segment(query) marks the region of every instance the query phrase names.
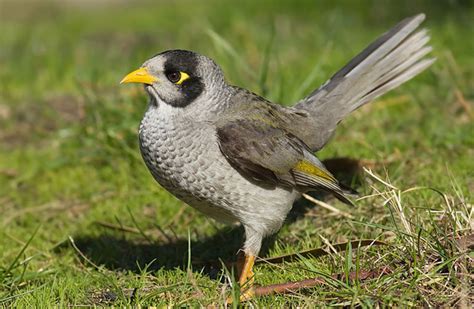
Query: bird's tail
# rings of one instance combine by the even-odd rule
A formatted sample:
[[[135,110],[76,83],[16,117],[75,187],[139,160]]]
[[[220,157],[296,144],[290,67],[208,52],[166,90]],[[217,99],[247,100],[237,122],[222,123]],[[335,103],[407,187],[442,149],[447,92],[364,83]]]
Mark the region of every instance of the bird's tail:
[[[425,29],[415,31],[426,17],[423,13],[402,21],[371,44],[334,75],[324,84],[304,99],[297,103],[295,107],[305,109],[318,120],[318,128],[319,140],[312,143],[314,150],[318,150],[327,142],[338,123],[354,110],[402,84],[420,73],[434,62],[434,58],[423,58],[433,49],[427,45],[429,37]]]

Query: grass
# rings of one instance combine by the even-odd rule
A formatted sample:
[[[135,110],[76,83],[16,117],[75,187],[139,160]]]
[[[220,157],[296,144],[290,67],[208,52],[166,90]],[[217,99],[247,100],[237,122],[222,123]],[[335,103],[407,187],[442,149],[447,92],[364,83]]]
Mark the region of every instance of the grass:
[[[137,127],[145,108],[146,97],[140,87],[119,87],[118,80],[158,51],[177,48],[191,49],[212,57],[222,66],[229,81],[259,93],[276,102],[292,103],[319,85],[363,47],[402,18],[425,11],[437,62],[425,73],[375,103],[367,105],[343,122],[330,144],[318,154],[321,159],[343,158],[332,164],[354,183],[363,196],[351,210],[333,199],[326,202],[341,210],[341,214],[307,203],[299,203],[278,235],[268,242],[263,257],[271,257],[362,238],[382,240],[388,245],[363,247],[275,265],[262,264],[255,268],[258,284],[264,285],[316,277],[328,278],[323,285],[290,294],[260,297],[251,301],[257,306],[275,307],[284,306],[455,306],[468,307],[472,303],[473,229],[472,192],[474,188],[474,60],[473,56],[474,9],[468,0],[442,3],[381,1],[302,2],[245,1],[240,4],[219,1],[195,2],[108,2],[95,6],[87,2],[34,2],[19,5],[8,1],[0,3],[0,278],[0,305],[13,307],[162,305],[220,306],[231,292],[229,272],[223,271],[220,262],[232,260],[242,241],[242,230],[213,222],[168,194],[154,182],[142,162],[137,145]],[[351,279],[347,274],[387,266],[392,271],[369,280]],[[327,276],[337,273],[344,274],[334,280]]]

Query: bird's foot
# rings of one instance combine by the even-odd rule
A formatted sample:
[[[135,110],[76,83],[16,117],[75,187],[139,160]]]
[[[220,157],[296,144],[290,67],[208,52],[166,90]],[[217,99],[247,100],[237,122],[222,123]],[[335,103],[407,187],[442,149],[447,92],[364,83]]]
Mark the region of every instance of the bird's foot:
[[[239,300],[239,302],[243,302],[247,301],[251,299],[255,296],[255,290],[253,286],[250,286],[245,289],[246,290],[241,290]],[[233,303],[234,302],[234,298],[231,296],[229,296],[226,300],[226,304],[229,305]]]

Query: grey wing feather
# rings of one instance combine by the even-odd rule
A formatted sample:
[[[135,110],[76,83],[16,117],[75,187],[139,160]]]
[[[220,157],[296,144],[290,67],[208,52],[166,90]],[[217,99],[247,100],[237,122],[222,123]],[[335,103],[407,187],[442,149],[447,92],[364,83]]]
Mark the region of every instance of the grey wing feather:
[[[217,134],[221,151],[230,163],[236,168],[256,180],[265,181],[274,184],[281,182],[293,185],[295,183],[286,177],[291,168],[303,157],[302,146],[298,140],[289,135],[284,131],[261,122],[262,121],[247,119],[236,119],[225,124],[217,128]]]
[[[353,205],[349,199],[344,196],[345,192],[337,181],[302,141],[292,134],[272,124],[274,120],[270,115],[261,114],[252,120],[252,115],[242,118],[226,119],[217,126],[217,135],[220,149],[222,153],[234,168],[253,180],[272,185],[279,185],[295,187],[302,191],[307,190],[322,189],[332,193],[339,199],[348,204]],[[313,173],[297,168],[300,162],[306,162],[317,172]]]
[[[327,143],[338,123],[354,110],[404,83],[424,70],[436,60],[423,58],[431,51],[431,46],[426,46],[429,40],[426,30],[415,31],[424,19],[424,14],[420,14],[413,17],[405,19],[375,41],[353,59],[330,79],[318,89],[296,104],[294,108],[304,110],[312,115],[314,122],[312,136],[306,135],[302,137],[313,151],[319,150]]]

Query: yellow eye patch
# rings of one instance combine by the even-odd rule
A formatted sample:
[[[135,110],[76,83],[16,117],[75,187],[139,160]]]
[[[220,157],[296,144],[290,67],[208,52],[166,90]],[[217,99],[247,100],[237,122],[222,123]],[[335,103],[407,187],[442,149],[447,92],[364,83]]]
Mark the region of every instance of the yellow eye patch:
[[[190,77],[187,73],[183,72],[178,72],[180,73],[180,77],[178,81],[176,82],[175,83],[179,85],[183,83],[186,80],[190,78]]]

